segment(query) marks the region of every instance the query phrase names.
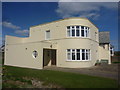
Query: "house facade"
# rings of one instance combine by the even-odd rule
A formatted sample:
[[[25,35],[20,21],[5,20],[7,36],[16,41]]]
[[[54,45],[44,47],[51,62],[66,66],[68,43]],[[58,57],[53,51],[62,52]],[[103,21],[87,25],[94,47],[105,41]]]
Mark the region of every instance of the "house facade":
[[[39,25],[30,27],[29,36],[28,38],[22,38],[10,36],[7,35],[6,37],[5,50],[5,59],[4,64],[6,65],[22,67],[33,68],[38,69],[42,69],[46,66],[49,66],[54,65],[58,67],[78,68],[81,68],[94,66],[97,61],[106,60],[107,60],[108,64],[111,64],[110,49],[106,49],[101,46],[99,42],[99,33],[98,29],[91,21],[86,18],[81,18],[75,17],[73,18],[68,18]],[[105,45],[105,47],[110,47],[110,45]]]

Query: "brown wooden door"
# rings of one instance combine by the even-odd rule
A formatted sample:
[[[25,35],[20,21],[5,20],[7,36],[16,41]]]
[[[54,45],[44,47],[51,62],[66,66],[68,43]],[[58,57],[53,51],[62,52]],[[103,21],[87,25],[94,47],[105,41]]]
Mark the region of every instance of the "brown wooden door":
[[[52,65],[56,65],[56,50],[51,50],[51,63]]]

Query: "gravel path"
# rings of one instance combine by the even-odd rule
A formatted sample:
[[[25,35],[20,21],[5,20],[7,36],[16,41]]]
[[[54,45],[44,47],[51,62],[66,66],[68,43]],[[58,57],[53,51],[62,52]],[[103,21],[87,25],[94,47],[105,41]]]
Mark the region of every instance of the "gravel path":
[[[118,80],[118,64],[112,64],[110,65],[105,65],[95,66],[88,68],[64,68],[53,66],[48,66],[43,69],[48,70],[53,70],[57,71],[72,72],[77,73],[90,75],[95,76],[105,77],[114,79]]]

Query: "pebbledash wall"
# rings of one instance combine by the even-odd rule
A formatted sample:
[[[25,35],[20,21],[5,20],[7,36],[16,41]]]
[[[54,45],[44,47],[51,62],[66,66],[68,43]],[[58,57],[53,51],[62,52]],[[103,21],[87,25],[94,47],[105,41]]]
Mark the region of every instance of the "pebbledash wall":
[[[5,59],[4,64],[7,65],[14,66],[31,68],[42,69],[43,67],[43,49],[56,49],[56,66],[59,67],[77,68],[81,68],[94,66],[97,60],[105,59],[108,60],[109,65],[111,62],[109,50],[106,50],[99,46],[99,32],[97,27],[90,21],[86,18],[81,18],[75,17],[73,18],[68,18],[48,23],[30,27],[29,37],[27,38],[22,38],[10,36],[7,35],[6,37],[5,50]],[[50,37],[47,41],[46,38],[46,31],[50,31]],[[33,51],[37,51],[38,53],[38,55],[35,59],[33,56]],[[85,60],[82,60],[84,56],[85,54]],[[82,30],[83,27],[83,32]],[[81,35],[84,34],[83,36]]]

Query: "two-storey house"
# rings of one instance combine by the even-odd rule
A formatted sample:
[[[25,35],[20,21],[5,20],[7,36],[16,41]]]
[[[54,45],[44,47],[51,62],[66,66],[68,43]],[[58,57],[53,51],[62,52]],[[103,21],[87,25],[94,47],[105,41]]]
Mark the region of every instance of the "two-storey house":
[[[29,36],[28,38],[22,38],[10,36],[6,36],[5,51],[5,60],[4,64],[7,65],[22,67],[32,68],[41,69],[45,66],[48,66],[55,65],[58,67],[78,68],[89,67],[94,66],[95,64],[98,60],[100,61],[104,59],[108,61],[109,64],[111,64],[110,51],[109,49],[105,49],[101,46],[99,44],[99,33],[98,29],[91,21],[86,18],[83,18],[75,17],[73,18],[68,18],[60,20],[34,26],[30,27]]]

